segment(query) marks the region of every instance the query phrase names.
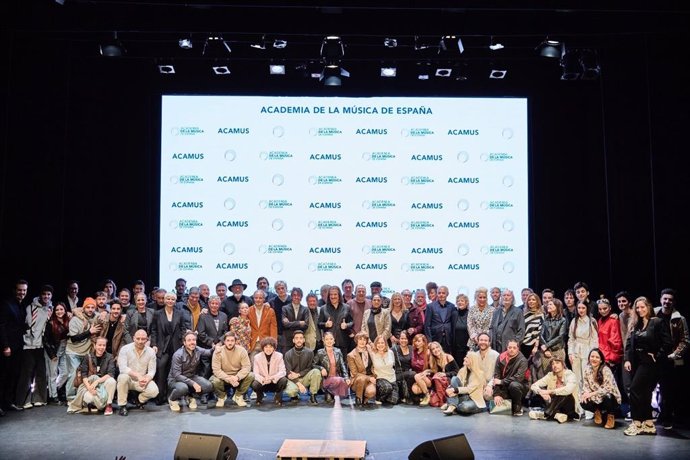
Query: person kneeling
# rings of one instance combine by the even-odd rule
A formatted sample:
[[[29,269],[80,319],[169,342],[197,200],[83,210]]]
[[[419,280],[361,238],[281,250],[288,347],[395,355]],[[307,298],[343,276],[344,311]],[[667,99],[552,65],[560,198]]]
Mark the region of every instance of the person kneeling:
[[[201,359],[203,355],[209,357],[213,354],[213,349],[205,349],[196,346],[196,334],[192,331],[187,331],[184,336],[183,341],[183,346],[174,353],[172,358],[170,371],[168,377],[168,387],[173,389],[170,393],[169,400],[171,411],[180,412],[179,400],[191,393],[193,394],[188,398],[188,407],[191,409],[197,409],[197,404],[196,397],[207,394],[214,390],[212,384],[206,379],[196,374],[200,369]]]
[[[458,375],[451,378],[450,386],[446,389],[447,403],[441,407],[444,414],[451,415],[456,412],[466,416],[485,411],[486,405],[483,395],[486,381],[477,352],[468,352],[463,361],[463,366],[458,373]]]
[[[564,361],[560,358],[554,357],[551,364],[551,371],[532,385],[531,390],[543,399],[545,404],[544,412],[535,410],[529,411],[529,417],[534,420],[545,419],[554,419],[561,423],[566,422],[569,418],[579,420],[582,410],[579,403],[578,386],[576,377],[573,371],[566,368]]]
[[[262,353],[257,353],[254,357],[253,370],[254,368],[254,380],[251,385],[257,396],[255,405],[260,406],[263,400],[265,391],[272,391],[275,393],[274,400],[275,405],[282,406],[282,394],[287,384],[286,371],[283,355],[275,350],[277,346],[277,340],[272,337],[266,337],[261,340],[260,345]]]
[[[76,397],[70,402],[67,413],[85,412],[83,408],[85,404],[88,412],[93,409],[104,410],[104,415],[113,415],[112,403],[116,387],[116,382],[114,378],[115,364],[112,355],[106,352],[107,337],[99,337],[96,341],[94,352],[87,354],[82,361],[79,370],[82,376],[86,376],[77,390]]]

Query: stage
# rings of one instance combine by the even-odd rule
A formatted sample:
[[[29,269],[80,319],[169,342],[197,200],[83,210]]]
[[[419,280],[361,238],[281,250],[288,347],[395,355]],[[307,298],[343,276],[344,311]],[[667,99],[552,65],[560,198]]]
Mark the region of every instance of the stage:
[[[225,409],[207,409],[203,405],[194,412],[184,407],[181,413],[172,413],[167,406],[148,405],[145,411],[132,409],[128,416],[93,414],[66,414],[65,407],[51,406],[10,413],[0,419],[0,458],[13,460],[42,458],[89,459],[112,459],[122,456],[129,460],[173,458],[181,431],[226,435],[234,441],[239,451],[238,459],[274,459],[285,439],[366,440],[367,459],[386,460],[406,459],[411,451],[423,441],[464,433],[477,459],[588,458],[624,459],[639,458],[690,458],[690,431],[686,428],[667,431],[658,426],[658,436],[627,437],[623,433],[625,423],[619,419],[615,430],[606,430],[590,421],[572,422],[561,425],[554,421],[534,421],[525,416],[478,414],[470,417],[444,416],[437,408],[402,405],[390,407],[376,406],[362,411],[351,407],[347,398],[341,406],[309,406],[305,400],[295,403],[286,402],[282,408],[275,408],[271,402],[259,408],[239,408],[229,403]]]

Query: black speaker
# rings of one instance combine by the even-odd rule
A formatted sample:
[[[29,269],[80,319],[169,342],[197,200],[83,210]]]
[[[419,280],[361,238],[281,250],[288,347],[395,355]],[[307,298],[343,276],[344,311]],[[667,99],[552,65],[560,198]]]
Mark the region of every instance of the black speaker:
[[[187,432],[182,432],[177,445],[174,456],[174,460],[236,460],[238,453],[237,445],[228,437],[224,435],[207,434]]]
[[[420,444],[412,450],[408,457],[409,460],[474,460],[474,455],[468,442],[464,434],[460,434],[427,441]]]

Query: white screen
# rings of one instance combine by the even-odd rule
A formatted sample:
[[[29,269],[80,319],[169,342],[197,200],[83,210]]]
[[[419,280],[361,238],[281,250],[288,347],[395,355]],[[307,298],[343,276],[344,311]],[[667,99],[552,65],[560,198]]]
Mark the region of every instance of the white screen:
[[[429,280],[449,286],[451,294],[472,294],[477,286],[510,288],[517,291],[528,285],[528,163],[527,100],[522,98],[356,98],[202,96],[162,96],[160,239],[160,286],[173,288],[175,279],[184,277],[189,285],[227,283],[238,277],[252,288],[259,275],[317,293],[322,284],[340,284],[345,277],[368,286],[372,280],[382,281],[385,293],[423,287]]]

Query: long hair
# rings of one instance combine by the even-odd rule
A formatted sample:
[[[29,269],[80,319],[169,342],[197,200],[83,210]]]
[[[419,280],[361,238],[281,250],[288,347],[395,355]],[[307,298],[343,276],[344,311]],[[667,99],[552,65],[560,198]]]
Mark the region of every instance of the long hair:
[[[558,319],[563,317],[563,304],[560,299],[555,298],[551,301],[553,302],[555,307],[556,307],[556,312],[554,316],[554,318]]]
[[[327,305],[332,305],[332,303],[330,299],[330,292],[335,290],[337,292],[338,298],[338,308],[340,308],[343,304],[344,306],[343,300],[342,293],[339,287],[337,286],[330,286],[328,293],[329,298],[326,302]]]
[[[67,315],[67,310],[66,306],[64,302],[61,301],[56,303],[55,308],[58,306],[62,306],[65,312],[62,318],[60,320],[54,312],[49,321],[52,334],[56,342],[58,342],[63,339],[66,339],[69,329],[69,319]]]
[[[603,382],[603,368],[606,366],[605,361],[605,357],[602,351],[598,348],[594,348],[589,353],[588,358],[592,353],[596,353],[599,355],[601,362],[597,370],[595,377],[596,382],[601,385]],[[589,358],[588,363],[589,365]]]
[[[542,306],[541,300],[537,294],[535,293],[531,293],[527,296],[526,303],[524,310],[524,313],[525,317],[528,313],[532,313],[531,312],[528,305],[530,299],[532,298],[536,299],[537,303],[537,310],[533,313],[536,314],[543,314],[544,310]]]
[[[437,372],[443,371],[449,360],[447,355],[443,349],[439,342],[433,342],[429,343],[429,366],[432,371]],[[431,346],[437,346],[441,351],[441,357],[437,358],[431,351]]]
[[[588,321],[589,327],[589,332],[591,336],[592,327],[596,332],[597,328],[597,324],[589,313],[588,305],[584,302],[577,302],[577,307],[584,305],[587,313],[583,318],[582,316],[583,321]],[[574,338],[577,338],[577,327],[581,317],[578,313],[573,320],[571,326]]]
[[[478,380],[484,382],[485,378],[483,370],[481,366],[478,352],[471,352],[471,351],[467,353],[466,357],[470,362],[469,366],[463,365],[458,373],[458,376],[463,383],[463,386],[468,386],[469,374],[476,374]]]
[[[645,318],[639,315],[637,312],[636,304],[639,302],[643,302],[647,308],[648,312],[646,319],[648,320],[655,316],[654,310],[651,302],[648,298],[644,296],[639,296],[641,297],[636,298],[633,304],[633,310],[637,318],[635,325],[635,329],[640,330],[643,328],[644,320]]]
[[[424,363],[424,369],[428,368],[429,364],[429,348],[428,350],[429,345],[427,337],[422,333],[418,333],[413,337],[412,342],[412,351],[413,355],[420,355],[414,343],[419,338],[423,341],[423,345],[421,353],[423,357]]]

